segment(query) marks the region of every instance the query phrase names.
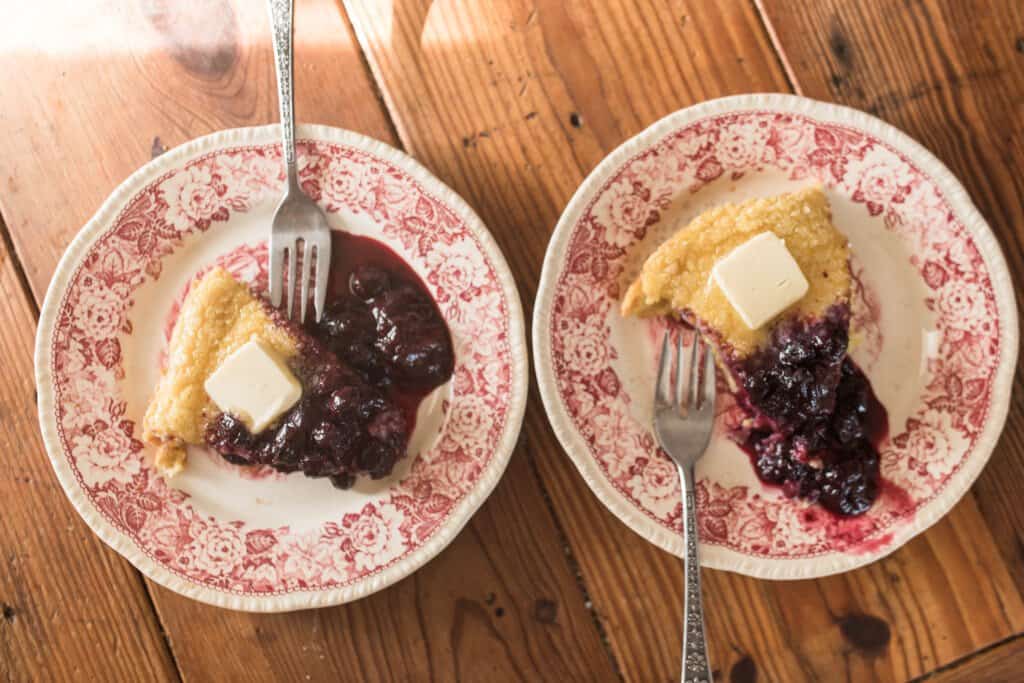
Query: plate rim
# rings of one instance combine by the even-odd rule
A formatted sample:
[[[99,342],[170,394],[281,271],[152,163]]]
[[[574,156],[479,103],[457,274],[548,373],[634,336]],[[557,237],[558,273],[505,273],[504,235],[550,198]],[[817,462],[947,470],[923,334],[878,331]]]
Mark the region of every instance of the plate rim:
[[[753,557],[720,546],[701,544],[701,566],[730,571],[762,579],[789,580],[816,578],[852,570],[887,556],[940,520],[961,500],[987,464],[1005,425],[1019,348],[1018,311],[1010,271],[993,231],[956,176],[932,153],[903,131],[865,112],[841,105],[785,93],[752,93],[708,100],[670,113],[616,147],[582,181],[559,218],[546,251],[534,305],[531,339],[539,392],[550,424],[560,443],[596,497],[624,524],[653,544],[681,558],[685,551],[681,537],[650,519],[611,485],[569,418],[558,391],[552,359],[549,330],[556,279],[573,228],[597,190],[636,153],[651,146],[671,132],[703,118],[743,111],[770,111],[805,115],[811,118],[851,125],[884,141],[919,166],[940,189],[978,247],[990,276],[1000,321],[1001,358],[993,382],[991,403],[984,429],[979,436],[972,465],[956,471],[939,497],[917,512],[912,522],[892,528],[893,538],[885,547],[861,554],[832,552],[811,563],[790,559]]]
[[[505,256],[485,223],[463,198],[413,157],[383,142],[353,131],[328,125],[298,124],[296,141],[313,140],[348,146],[372,154],[408,173],[453,211],[479,241],[483,255],[491,261],[499,286],[508,300],[511,366],[509,411],[504,430],[494,447],[494,457],[481,474],[477,484],[458,503],[446,522],[422,545],[389,566],[348,585],[327,589],[302,590],[266,596],[243,595],[205,586],[177,575],[148,557],[128,536],[108,522],[92,503],[76,479],[62,449],[55,422],[51,341],[61,300],[87,249],[100,237],[133,195],[163,174],[203,154],[239,145],[280,144],[278,124],[223,129],[182,143],[138,168],[114,189],[66,247],[50,279],[39,316],[34,347],[34,378],[38,392],[37,415],[45,449],[66,497],[93,532],[147,577],[175,592],[203,603],[234,610],[253,612],[281,612],[339,605],[365,597],[405,578],[430,561],[454,540],[499,483],[516,446],[525,415],[529,381],[529,358],[522,301],[514,278]]]

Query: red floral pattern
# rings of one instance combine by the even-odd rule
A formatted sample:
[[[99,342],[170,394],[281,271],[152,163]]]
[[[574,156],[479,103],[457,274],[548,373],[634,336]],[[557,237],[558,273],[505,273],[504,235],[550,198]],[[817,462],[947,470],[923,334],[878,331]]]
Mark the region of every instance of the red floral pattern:
[[[476,484],[492,457],[509,418],[512,390],[511,306],[497,272],[474,232],[447,206],[402,169],[358,148],[323,142],[300,143],[300,182],[330,212],[345,211],[371,216],[386,237],[401,244],[403,256],[422,273],[450,327],[456,347],[456,373],[443,430],[435,445],[418,456],[406,477],[359,511],[300,534],[288,528],[249,528],[241,521],[212,518],[193,508],[187,494],[169,487],[154,469],[138,436],[137,415],[128,415],[120,384],[126,378],[120,342],[135,332],[130,321],[134,292],[148,280],[160,278],[163,260],[201,232],[215,230],[233,215],[276,197],[284,180],[279,148],[271,144],[219,150],[175,168],[134,196],[109,230],[89,246],[60,303],[51,343],[55,414],[61,449],[84,493],[109,522],[161,567],[202,586],[243,595],[261,596],[350,585],[379,572],[425,544]],[[222,264],[259,287],[266,287],[264,247],[241,248],[222,258]],[[181,303],[178,299],[162,332],[168,336]]]
[[[671,531],[680,529],[679,484],[666,456],[657,449],[649,427],[630,415],[631,398],[616,377],[612,361],[618,356],[612,327],[626,265],[626,254],[675,197],[699,190],[722,175],[736,179],[751,171],[781,172],[790,180],[818,181],[862,205],[869,216],[883,216],[887,228],[903,240],[928,291],[926,306],[935,313],[940,341],[937,352],[928,357],[927,377],[918,412],[903,425],[891,425],[894,435],[882,450],[882,472],[890,485],[870,513],[854,520],[839,520],[803,503],[746,486],[724,487],[712,480],[699,480],[697,495],[701,540],[750,556],[775,559],[809,557],[831,552],[862,552],[887,544],[886,529],[912,515],[941,492],[953,473],[968,459],[985,422],[1000,349],[997,306],[992,284],[979,250],[932,180],[894,149],[860,130],[795,114],[753,111],[708,117],[668,134],[614,171],[573,225],[552,296],[549,336],[556,387],[573,427],[584,440],[608,482],[644,515]],[[877,324],[878,295],[864,288],[857,277],[855,315],[871,356],[883,343]]]

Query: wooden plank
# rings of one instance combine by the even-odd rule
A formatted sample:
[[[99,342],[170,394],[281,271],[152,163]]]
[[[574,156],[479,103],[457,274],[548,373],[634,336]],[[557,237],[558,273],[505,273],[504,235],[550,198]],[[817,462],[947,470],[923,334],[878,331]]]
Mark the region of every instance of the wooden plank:
[[[1006,642],[965,659],[920,680],[930,683],[1018,683],[1024,673],[1024,637],[1018,636]]]
[[[0,102],[0,122],[9,133],[0,144],[0,200],[37,298],[42,295],[56,261],[68,241],[114,186],[156,152],[215,129],[274,122],[278,107],[263,0],[200,3],[156,2],[127,5],[106,0],[83,3],[46,0],[20,12],[18,20],[0,29],[0,44],[27,45],[50,39],[35,26],[53,29],[46,17],[62,16],[70,45],[40,56],[11,50],[0,57],[0,88],[21,95]],[[566,560],[553,520],[540,495],[528,459],[515,456],[500,486],[470,525],[442,555],[415,576],[375,596],[345,607],[283,615],[242,615],[197,604],[150,583],[153,598],[184,679],[351,680],[606,680],[615,674]],[[328,0],[297,2],[296,107],[300,120],[348,127],[390,142],[397,142],[338,6]],[[82,558],[95,563],[118,561],[109,551]],[[125,43],[104,41],[114,35]]]
[[[54,268],[67,243],[121,181],[152,156],[192,138],[225,128],[275,122],[277,106],[265,3],[260,0],[216,0],[198,5],[168,0],[126,4],[111,0],[47,0],[21,4],[0,29],[2,45],[0,80],[4,93],[19,93],[0,104],[0,123],[6,132],[0,176],[0,204],[36,299],[41,300]],[[296,60],[296,105],[299,121],[347,127],[380,139],[388,139],[390,130],[355,48],[343,39],[344,24],[331,0],[298,1]]]
[[[1024,4],[1014,0],[981,1],[941,0],[908,3],[886,0],[870,3],[822,2],[807,6],[773,0],[758,0],[797,87],[811,98],[832,99],[865,109],[902,128],[929,148],[959,177],[998,236],[1018,288],[1024,280],[1024,64]],[[1024,376],[1018,364],[1013,402],[1002,439],[973,491],[981,511],[1018,588],[1024,588],[1024,511],[1019,503],[1019,492],[1024,484],[1024,408],[1021,398]]]
[[[343,607],[275,615],[237,614],[200,605],[156,586],[154,596],[184,678],[202,679],[214,673],[227,677],[247,675],[259,680],[301,680],[402,681],[609,680],[612,671],[577,589],[567,574],[561,547],[538,513],[544,513],[525,458],[519,458],[522,467],[510,469],[498,490],[454,543],[415,575],[382,592]],[[509,519],[526,520],[510,526]]]
[[[0,521],[0,680],[173,680],[177,674],[142,581],[130,564],[108,551],[66,502],[47,459],[37,425],[32,364],[36,312],[8,244],[5,228],[0,221],[0,356],[5,360],[0,366],[0,500],[4,501]]]
[[[755,9],[748,1],[704,2],[504,0],[482,3],[408,1],[391,3],[389,13],[371,0],[343,0],[404,144],[470,200],[491,228],[513,266],[530,310],[548,237],[565,203],[588,171],[615,146],[664,114],[706,98],[741,92],[787,89],[787,81]],[[968,497],[947,519],[889,559],[859,571],[818,581],[769,583],[713,571],[703,573],[713,662],[722,680],[906,680],[1003,638],[1024,626],[1022,600],[974,498]],[[532,395],[523,436],[580,565],[585,585],[623,673],[628,680],[668,680],[678,676],[682,594],[679,562],[652,547],[615,520],[588,490],[552,436],[538,398]]]

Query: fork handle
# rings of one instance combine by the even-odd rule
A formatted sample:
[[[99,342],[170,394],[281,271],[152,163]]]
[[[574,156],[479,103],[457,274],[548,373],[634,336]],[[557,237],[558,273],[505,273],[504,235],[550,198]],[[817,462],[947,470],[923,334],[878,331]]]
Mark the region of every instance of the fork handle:
[[[283,143],[283,152],[287,169],[289,192],[297,187],[297,177],[296,166],[293,90],[293,26],[294,0],[268,0],[276,70]]]
[[[682,521],[685,552],[684,574],[685,578],[682,677],[682,683],[712,683],[712,676],[708,661],[703,614],[701,581],[698,551],[698,534],[696,517],[695,483],[693,467],[679,467],[678,468],[683,492]]]

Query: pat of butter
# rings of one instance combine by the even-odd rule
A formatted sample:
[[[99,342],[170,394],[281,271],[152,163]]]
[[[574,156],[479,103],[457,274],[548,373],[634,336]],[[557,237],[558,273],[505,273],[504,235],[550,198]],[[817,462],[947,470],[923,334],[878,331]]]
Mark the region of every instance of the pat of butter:
[[[803,297],[809,289],[809,283],[781,238],[771,232],[763,232],[737,247],[716,263],[712,270],[712,277],[748,328],[756,330]]]
[[[260,433],[294,405],[301,397],[301,385],[292,373],[274,352],[255,340],[251,340],[230,354],[204,384],[206,392],[221,411],[235,416],[242,420],[253,434]]]

